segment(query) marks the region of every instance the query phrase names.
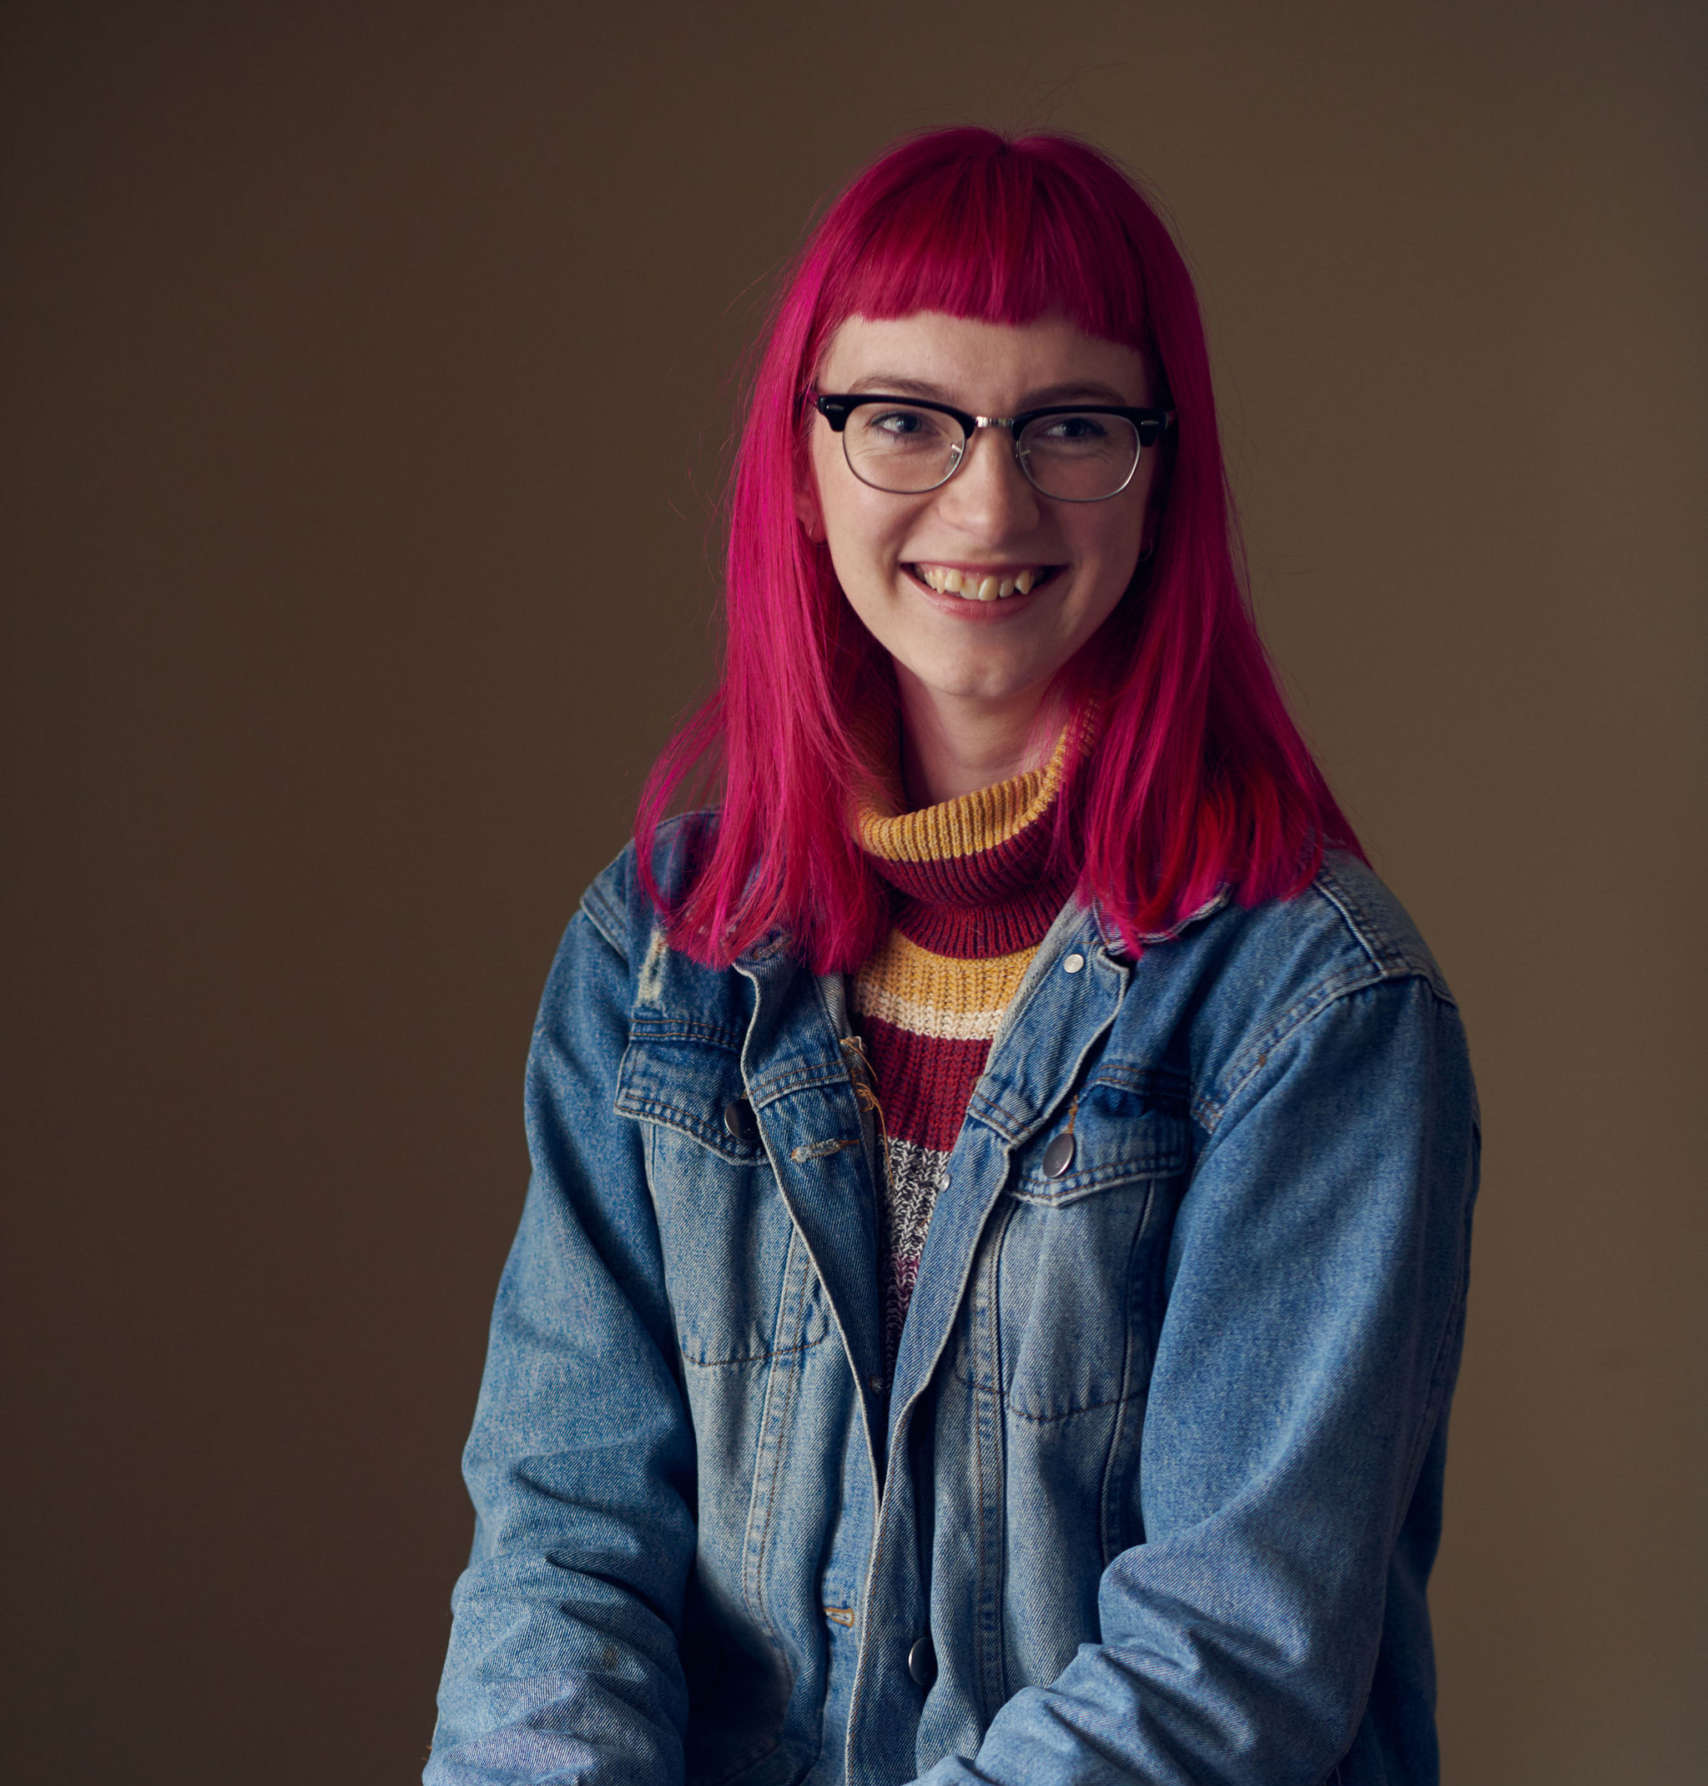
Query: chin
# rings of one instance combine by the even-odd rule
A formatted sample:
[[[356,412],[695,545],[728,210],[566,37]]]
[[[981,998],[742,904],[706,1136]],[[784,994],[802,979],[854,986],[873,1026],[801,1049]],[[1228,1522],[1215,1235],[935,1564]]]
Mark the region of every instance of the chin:
[[[964,677],[918,678],[922,685],[929,693],[940,698],[974,702],[994,707],[1036,699],[1043,685],[1033,678],[1003,678],[994,680],[987,676],[974,674]]]

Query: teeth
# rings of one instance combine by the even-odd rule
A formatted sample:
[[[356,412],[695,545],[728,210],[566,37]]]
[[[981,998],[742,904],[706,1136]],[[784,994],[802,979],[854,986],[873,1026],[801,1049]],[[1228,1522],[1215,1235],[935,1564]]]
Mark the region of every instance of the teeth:
[[[988,602],[1004,598],[1016,593],[1027,594],[1034,588],[1043,573],[1038,569],[1028,568],[1011,577],[961,572],[951,567],[935,565],[917,565],[916,569],[922,580],[937,591],[954,594],[964,599]]]

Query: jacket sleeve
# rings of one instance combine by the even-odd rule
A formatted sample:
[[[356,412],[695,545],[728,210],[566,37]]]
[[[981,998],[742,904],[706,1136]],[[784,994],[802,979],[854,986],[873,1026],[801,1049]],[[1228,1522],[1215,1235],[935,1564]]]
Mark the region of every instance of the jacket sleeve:
[[[523,1216],[496,1295],[488,1356],[463,1471],[478,1515],[472,1557],[459,1581],[426,1786],[573,1781],[592,1786],[662,1786],[681,1779],[686,1693],[677,1648],[685,1583],[693,1550],[693,1438],[678,1381],[660,1251],[637,1125],[613,1114],[613,1086],[627,1036],[628,966],[583,909],[571,923],[545,992],[528,1062],[526,1108],[532,1171]]]
[[[1458,1012],[1425,978],[1404,976],[1348,990],[1235,1060],[1176,1219],[1142,1441],[1143,1542],[1115,1557],[1099,1583],[1099,1631],[1049,1687],[1023,1689],[998,1712],[973,1758],[948,1757],[923,1776],[933,1786],[979,1781],[1015,1786],[1322,1786],[1355,1737],[1370,1693],[1389,1592],[1421,1595],[1436,1539],[1434,1502],[1406,1522],[1422,1469],[1440,1470],[1446,1409],[1460,1353],[1478,1147],[1474,1095]]]

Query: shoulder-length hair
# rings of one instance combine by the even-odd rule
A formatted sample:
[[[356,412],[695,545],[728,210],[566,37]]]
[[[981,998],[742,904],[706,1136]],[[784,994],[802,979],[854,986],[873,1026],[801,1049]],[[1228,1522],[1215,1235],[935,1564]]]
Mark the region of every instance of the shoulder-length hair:
[[[1286,709],[1252,621],[1218,436],[1203,325],[1184,260],[1158,214],[1111,159],[1075,138],[1047,133],[1011,140],[986,129],[957,127],[902,142],[859,175],[827,212],[786,278],[763,337],[729,491],[724,654],[720,686],[663,751],[644,790],[636,823],[639,874],[666,917],[670,943],[704,962],[725,965],[780,925],[816,971],[851,970],[871,952],[887,923],[887,896],[853,834],[852,801],[870,785],[872,722],[896,711],[892,667],[839,590],[826,547],[807,538],[796,508],[814,413],[808,397],[832,334],[850,316],[889,320],[926,310],[1009,325],[1061,314],[1086,333],[1135,347],[1147,356],[1176,415],[1160,470],[1163,506],[1154,551],[1108,620],[1058,676],[1054,711],[1096,711],[1057,800],[1053,849],[1133,951],[1225,890],[1244,904],[1298,892],[1316,873],[1324,846],[1358,844]],[[718,812],[680,895],[666,904],[653,877],[653,846],[661,819],[689,775],[721,783]]]

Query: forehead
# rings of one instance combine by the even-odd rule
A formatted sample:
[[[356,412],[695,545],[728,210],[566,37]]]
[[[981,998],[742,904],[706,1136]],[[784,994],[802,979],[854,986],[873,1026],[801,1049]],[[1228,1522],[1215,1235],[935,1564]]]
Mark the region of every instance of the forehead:
[[[841,393],[867,389],[941,398],[986,413],[1004,413],[1032,402],[1083,399],[1143,406],[1152,399],[1144,355],[1130,346],[1087,334],[1063,317],[1046,317],[1024,324],[1000,324],[924,310],[898,319],[847,318],[832,335],[817,376],[820,388]]]

